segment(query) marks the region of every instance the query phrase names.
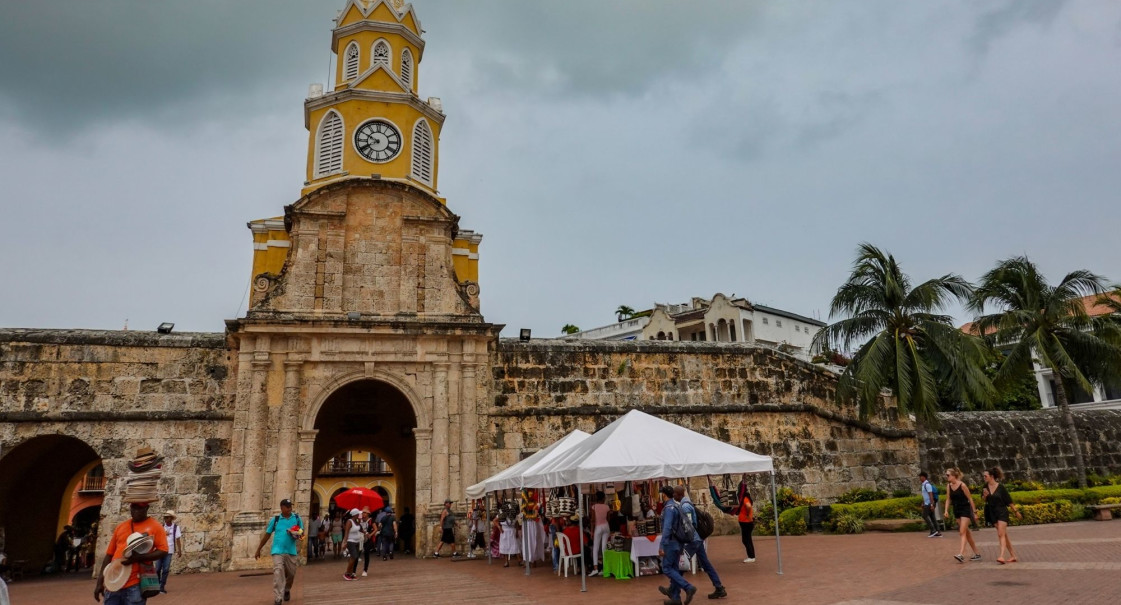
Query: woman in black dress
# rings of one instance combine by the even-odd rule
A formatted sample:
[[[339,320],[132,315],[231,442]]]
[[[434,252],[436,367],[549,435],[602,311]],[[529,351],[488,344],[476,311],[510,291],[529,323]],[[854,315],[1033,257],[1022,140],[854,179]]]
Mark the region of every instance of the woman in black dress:
[[[946,500],[944,516],[949,518],[952,505],[953,517],[957,522],[961,538],[959,553],[953,557],[960,563],[965,563],[965,547],[967,542],[974,554],[969,560],[978,562],[982,558],[975,543],[969,526],[976,518],[975,506],[967,486],[961,481],[962,473],[958,468],[947,469],[945,476],[948,482],[947,489],[949,496]]]
[[[1012,502],[1011,496],[1003,485],[999,482],[1002,478],[1002,470],[998,467],[994,467],[983,473],[985,485],[981,494],[985,501],[985,519],[987,523],[996,527],[999,539],[1001,551],[996,561],[1001,564],[1018,561],[1013,550],[1007,534],[1007,527],[1009,523],[1009,508],[1020,518],[1021,515]],[[1008,556],[1007,560],[1004,556],[1007,550]]]

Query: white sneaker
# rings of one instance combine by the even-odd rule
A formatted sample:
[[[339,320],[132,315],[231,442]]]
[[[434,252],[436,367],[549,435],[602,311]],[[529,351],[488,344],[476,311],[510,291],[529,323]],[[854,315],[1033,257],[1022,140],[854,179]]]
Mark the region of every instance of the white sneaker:
[[[743,562],[746,563],[753,563],[755,562],[755,558],[752,558],[748,557],[750,558],[745,558]]]
[[[369,574],[365,571],[363,571],[361,575],[363,576],[361,577],[367,577],[368,575]]]
[[[589,577],[598,576],[599,574],[600,573],[598,569],[594,570],[593,570],[589,573],[588,574]]]

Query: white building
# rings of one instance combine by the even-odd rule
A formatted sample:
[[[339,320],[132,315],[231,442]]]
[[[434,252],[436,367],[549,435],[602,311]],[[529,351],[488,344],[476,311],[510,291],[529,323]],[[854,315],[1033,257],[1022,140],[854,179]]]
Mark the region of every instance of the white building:
[[[656,304],[647,316],[635,317],[613,324],[567,336],[573,338],[620,340],[651,340],[729,342],[741,342],[773,346],[803,357],[809,357],[817,352],[813,346],[814,335],[827,324],[814,319],[782,310],[750,303],[746,298],[731,299],[717,292],[710,300],[696,297],[686,304]]]

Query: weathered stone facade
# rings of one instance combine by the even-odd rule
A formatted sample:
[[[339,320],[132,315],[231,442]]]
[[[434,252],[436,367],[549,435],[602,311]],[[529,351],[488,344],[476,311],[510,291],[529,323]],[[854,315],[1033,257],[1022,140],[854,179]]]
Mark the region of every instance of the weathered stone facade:
[[[911,423],[897,418],[891,409],[869,422],[860,421],[854,408],[836,406],[836,378],[831,372],[767,348],[731,343],[579,341],[535,341],[527,343],[504,339],[494,353],[489,415],[482,464],[497,470],[516,462],[523,452],[542,448],[574,428],[593,432],[635,407],[719,439],[775,458],[779,482],[807,495],[827,500],[855,487],[910,487],[917,470],[917,445]]]
[[[152,511],[174,509],[180,513],[186,554],[175,562],[177,568],[205,571],[221,569],[227,564],[230,538],[228,520],[230,448],[235,376],[228,361],[227,341],[223,334],[173,334],[71,330],[0,330],[0,525],[6,528],[8,554],[37,563],[48,559],[58,520],[58,508],[66,482],[88,462],[83,455],[101,459],[108,479],[102,511],[105,520],[117,523],[128,513],[121,501],[126,464],[141,446],[150,445],[165,455],[165,473],[159,486],[161,496]],[[24,450],[42,450],[39,457],[20,455]],[[103,539],[112,528],[102,527]]]
[[[1057,408],[1032,411],[1008,412],[977,412],[940,414],[941,426],[933,430],[924,429],[918,433],[922,466],[934,475],[944,468],[958,467],[973,481],[977,481],[984,470],[998,465],[1010,479],[1028,479],[1049,483],[1057,483],[1074,478],[1073,448],[1065,432]],[[1111,410],[1073,411],[1075,423],[1079,431],[1087,471],[1104,475],[1121,472],[1121,411]]]

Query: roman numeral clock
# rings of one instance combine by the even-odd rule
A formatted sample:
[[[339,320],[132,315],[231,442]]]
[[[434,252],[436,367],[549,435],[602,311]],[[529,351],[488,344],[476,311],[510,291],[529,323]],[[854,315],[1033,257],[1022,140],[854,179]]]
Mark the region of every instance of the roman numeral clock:
[[[400,152],[402,145],[402,136],[395,126],[384,120],[371,120],[362,124],[355,130],[354,143],[356,150],[366,159],[372,162],[382,163],[391,160]]]

